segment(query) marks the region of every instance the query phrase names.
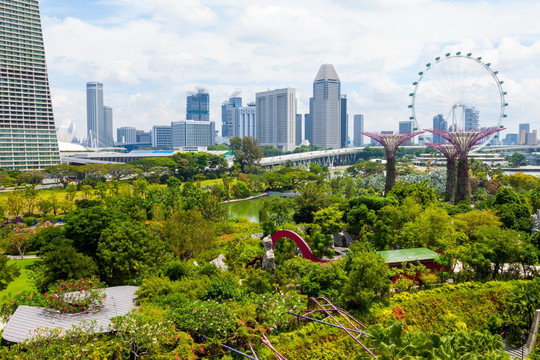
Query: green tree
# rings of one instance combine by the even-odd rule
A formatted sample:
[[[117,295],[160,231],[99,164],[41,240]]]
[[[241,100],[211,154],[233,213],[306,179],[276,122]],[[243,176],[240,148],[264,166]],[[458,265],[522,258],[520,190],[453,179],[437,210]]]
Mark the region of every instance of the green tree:
[[[99,240],[97,255],[98,261],[104,280],[111,285],[121,285],[132,279],[136,279],[146,274],[152,269],[166,260],[164,243],[156,234],[149,231],[140,222],[128,221],[118,221],[110,224],[108,228],[103,231]]]
[[[77,173],[77,167],[73,165],[61,164],[63,165],[57,165],[49,167],[44,170],[49,174],[65,187],[67,186],[69,180],[73,179]]]
[[[19,267],[15,264],[8,264],[8,257],[0,254],[0,291],[6,289],[10,282],[11,282],[15,279],[20,275],[20,271]]]
[[[343,216],[344,212],[339,210],[337,206],[333,205],[334,206],[327,207],[313,213],[314,220],[312,221],[316,224],[319,225],[323,234],[331,235],[332,234],[341,231],[344,225],[342,221]]]
[[[374,302],[386,299],[390,292],[390,286],[389,269],[384,260],[370,245],[363,243],[358,243],[351,246],[347,256],[345,270],[348,271],[348,280],[343,289],[342,294],[342,301],[351,307],[361,312],[367,312]]]
[[[36,190],[34,185],[30,186],[26,186],[23,195],[25,199],[27,210],[27,214],[29,214],[33,215],[35,205],[38,194],[37,190]]]
[[[23,208],[24,205],[23,200],[22,193],[19,191],[14,190],[14,191],[9,192],[7,202],[7,209],[8,213],[12,216],[21,215]]]
[[[165,226],[165,238],[169,244],[173,253],[182,259],[187,259],[192,257],[197,253],[208,248],[216,240],[215,229],[215,224],[211,221],[205,218],[199,211],[194,209],[190,210],[185,210],[180,206],[177,205],[171,212]]]
[[[234,137],[230,139],[230,148],[234,156],[234,164],[238,166],[241,172],[245,173],[249,173],[257,171],[255,167],[263,156],[264,155],[263,150],[259,147],[257,139],[245,136],[242,138],[238,137]]]
[[[515,152],[508,158],[508,162],[511,167],[519,167],[522,165],[526,165],[526,158],[524,154],[519,152]]]
[[[78,251],[90,256],[95,256],[97,250],[98,242],[102,232],[114,219],[125,219],[125,215],[113,209],[106,209],[100,205],[88,208],[78,208],[67,213],[65,217],[65,236],[73,241],[73,245]]]
[[[92,258],[77,252],[73,247],[66,245],[61,245],[56,249],[47,253],[36,270],[34,278],[34,282],[37,288],[41,293],[45,292],[54,284],[60,280],[66,280],[92,276],[98,274],[98,267]]]
[[[376,175],[383,174],[385,169],[385,165],[383,163],[375,161],[363,161],[351,166],[346,170],[347,174],[354,176],[372,176]]]

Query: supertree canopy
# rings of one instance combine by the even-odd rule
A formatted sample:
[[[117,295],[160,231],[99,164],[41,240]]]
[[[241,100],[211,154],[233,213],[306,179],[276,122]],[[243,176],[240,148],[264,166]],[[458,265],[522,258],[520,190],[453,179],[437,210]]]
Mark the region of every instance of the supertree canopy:
[[[451,130],[434,129],[426,130],[432,133],[438,135],[447,140],[456,147],[457,151],[458,164],[457,179],[457,183],[455,199],[456,204],[464,200],[469,202],[470,195],[468,155],[471,148],[478,143],[484,138],[504,129],[499,127],[490,127],[488,128],[484,128],[465,130]]]
[[[396,176],[395,157],[396,152],[399,146],[410,139],[424,132],[425,131],[412,131],[414,132],[402,133],[393,133],[371,132],[360,132],[361,134],[369,137],[379,142],[384,147],[386,154],[386,172],[385,195],[391,190],[395,183]]]
[[[458,155],[458,151],[456,147],[451,143],[426,143],[426,145],[432,147],[440,152],[444,155],[447,160],[447,175],[445,197],[445,201],[451,201],[454,193],[454,189],[456,180],[456,160]]]

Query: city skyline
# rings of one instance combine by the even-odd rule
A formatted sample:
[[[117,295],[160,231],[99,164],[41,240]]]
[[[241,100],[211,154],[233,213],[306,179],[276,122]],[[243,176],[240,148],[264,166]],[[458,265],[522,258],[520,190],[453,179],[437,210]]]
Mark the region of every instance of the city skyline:
[[[77,90],[81,83],[96,79],[107,85],[108,102],[115,110],[115,122],[119,127],[130,125],[146,129],[163,121],[184,120],[185,93],[199,87],[207,88],[212,99],[210,120],[220,127],[220,105],[239,87],[246,102],[254,101],[255,93],[271,88],[293,87],[297,89],[298,113],[308,113],[313,73],[322,63],[333,63],[342,80],[342,92],[348,95],[348,114],[364,113],[366,130],[374,130],[375,123],[381,129],[397,130],[399,121],[408,119],[409,93],[419,71],[436,57],[447,52],[469,51],[486,59],[498,70],[508,96],[508,132],[517,132],[518,123],[532,121],[527,115],[540,112],[540,64],[540,50],[534,16],[540,9],[540,4],[530,1],[506,2],[486,2],[404,1],[383,1],[372,4],[343,2],[336,3],[299,1],[292,5],[281,1],[269,3],[191,1],[187,3],[167,0],[156,2],[119,0],[89,1],[76,4],[66,0],[41,0],[54,107],[58,125],[71,121],[76,122],[80,137],[84,128],[84,95]],[[337,21],[341,26],[330,26]]]

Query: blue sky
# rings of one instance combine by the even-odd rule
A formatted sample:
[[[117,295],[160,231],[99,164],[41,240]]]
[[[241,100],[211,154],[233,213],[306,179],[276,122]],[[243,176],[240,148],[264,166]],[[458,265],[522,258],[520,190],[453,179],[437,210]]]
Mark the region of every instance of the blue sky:
[[[536,18],[540,11],[540,1],[343,0],[282,0],[266,1],[234,0],[40,0],[45,44],[55,116],[58,125],[75,122],[79,136],[84,136],[86,128],[85,87],[87,80],[104,82],[106,104],[113,107],[115,126],[135,126],[141,129],[185,118],[185,97],[187,92],[204,86],[211,94],[211,120],[221,123],[220,105],[235,91],[240,90],[245,102],[254,101],[256,92],[275,88],[292,87],[297,90],[298,113],[307,113],[313,78],[322,63],[333,64],[342,81],[342,92],[348,95],[350,117],[358,113],[365,114],[366,130],[397,130],[398,121],[408,119],[409,94],[420,70],[437,56],[456,51],[469,52],[482,57],[497,70],[508,94],[508,120],[503,124],[515,133],[519,122],[530,122],[533,129],[539,127],[540,99],[540,26]]]

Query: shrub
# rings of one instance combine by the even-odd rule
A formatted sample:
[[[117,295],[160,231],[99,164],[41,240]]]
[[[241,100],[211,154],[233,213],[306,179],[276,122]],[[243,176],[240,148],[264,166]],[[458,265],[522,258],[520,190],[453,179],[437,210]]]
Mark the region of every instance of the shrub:
[[[71,280],[61,281],[48,292],[44,294],[47,306],[62,313],[75,313],[95,310],[101,306],[106,296],[102,288],[102,285],[97,277],[91,277],[85,279],[81,278],[77,280]]]
[[[185,306],[176,309],[169,312],[168,318],[175,323],[179,330],[188,332],[193,336],[199,339],[204,336],[210,339],[217,339],[222,340],[226,339],[233,334],[237,327],[236,318],[236,314],[231,311],[227,304],[222,303],[211,300],[205,301],[196,301],[189,303]]]

